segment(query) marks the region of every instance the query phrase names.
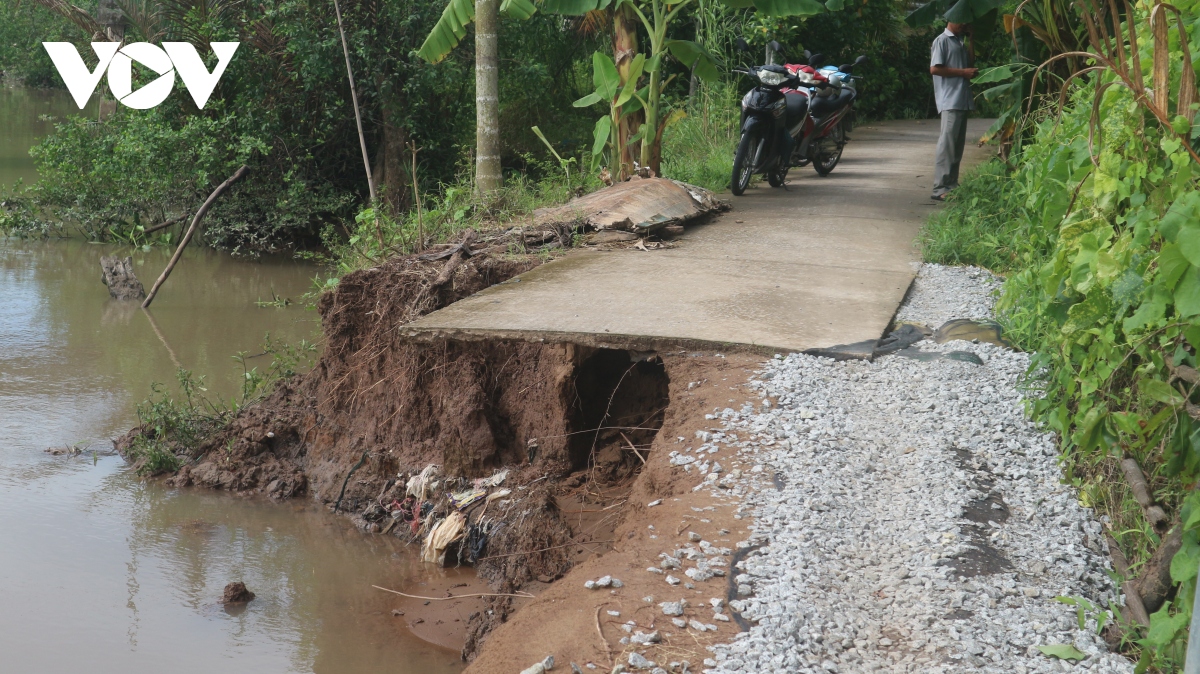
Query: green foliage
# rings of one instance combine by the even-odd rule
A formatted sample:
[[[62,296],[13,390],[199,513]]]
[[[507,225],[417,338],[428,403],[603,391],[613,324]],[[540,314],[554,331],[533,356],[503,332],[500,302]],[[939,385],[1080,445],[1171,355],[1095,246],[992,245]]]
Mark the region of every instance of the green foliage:
[[[948,208],[933,218],[922,236],[927,256],[934,261],[980,264],[1008,274],[997,308],[1011,338],[1034,355],[1027,385],[1036,391],[1029,404],[1032,417],[1059,433],[1065,469],[1081,500],[1111,518],[1111,531],[1137,571],[1161,542],[1124,483],[1118,463],[1125,455],[1138,460],[1158,501],[1184,526],[1184,548],[1171,563],[1172,578],[1179,584],[1174,600],[1152,615],[1149,630],[1126,637],[1141,652],[1140,670],[1176,671],[1182,663],[1200,555],[1200,449],[1197,385],[1176,376],[1182,367],[1197,368],[1200,337],[1200,166],[1178,134],[1194,144],[1197,135],[1186,118],[1176,117],[1172,126],[1161,125],[1146,100],[1121,87],[1106,87],[1116,76],[1100,70],[1074,89],[1061,116],[1044,110],[1028,143],[1012,158],[1012,172],[998,162],[985,165],[965,180]],[[1141,44],[1143,64],[1151,60],[1150,48]],[[1135,18],[1144,32],[1147,17],[1139,11]]]
[[[906,23],[913,27],[929,25],[942,18],[949,22],[960,23],[970,23],[981,37],[986,37],[995,30],[998,17],[998,8],[1006,3],[1000,0],[932,0],[911,11],[905,18]]]
[[[937,115],[933,105],[932,81],[928,72],[931,41],[941,31],[941,27],[909,28],[902,21],[902,3],[884,1],[861,4],[851,3],[845,11],[826,13],[807,18],[804,22],[777,33],[767,33],[767,26],[758,26],[758,32],[747,36],[758,46],[773,38],[784,45],[788,62],[801,61],[804,48],[826,56],[826,63],[839,64],[852,62],[862,53],[869,59],[854,70],[862,78],[855,106],[859,119],[918,119]],[[990,42],[977,50],[978,62],[982,64],[994,58]]]
[[[5,228],[37,233],[46,229],[40,222],[64,220],[93,239],[147,242],[140,230],[179,216],[191,216],[215,186],[245,162],[251,173],[217,202],[204,223],[207,244],[248,253],[281,248],[319,246],[326,231],[352,222],[367,194],[341,47],[327,4],[298,0],[259,0],[221,5],[226,11],[205,16],[162,14],[153,22],[149,13],[131,24],[129,40],[189,34],[243,42],[203,112],[179,91],[154,110],[137,111],[119,107],[100,121],[68,120],[35,151],[42,180],[21,194],[21,209],[5,208]],[[403,213],[413,205],[411,146],[420,149],[420,192],[470,179],[461,171],[474,131],[472,52],[461,48],[437,65],[429,65],[414,53],[442,10],[413,0],[384,3],[346,3],[343,11],[374,172],[389,212]],[[590,44],[553,18],[536,14],[520,24],[505,21],[500,30],[501,60],[516,65],[501,72],[501,115],[504,126],[518,131],[505,135],[504,162],[520,167],[522,154],[542,149],[529,127],[542,122],[551,142],[570,155],[580,146],[589,116],[570,107],[579,89],[573,65],[579,55],[591,53]],[[69,23],[38,12],[43,21],[70,32]],[[21,12],[39,7],[26,1]]]
[[[58,82],[58,75],[47,53],[40,43],[58,41],[72,42],[82,49],[82,53],[89,53],[86,36],[82,36],[76,28],[33,0],[7,0],[0,4],[0,79],[9,78],[21,81],[30,86],[49,86]],[[95,0],[78,0],[72,3],[90,12],[96,5]]]
[[[182,395],[182,399],[176,399],[167,394],[159,383],[152,384],[151,397],[138,405],[137,410],[141,432],[136,434],[125,453],[126,458],[134,464],[139,475],[150,476],[177,470],[183,463],[182,456],[193,450],[203,437],[228,420],[227,410],[209,405],[204,397],[203,377],[194,377],[190,371],[181,368],[176,375]]]
[[[43,239],[53,236],[62,236],[64,232],[61,222],[41,218],[38,214],[38,210],[34,201],[27,196],[17,194],[4,196],[0,201],[0,235],[34,239]]]
[[[1038,262],[1033,258],[1037,250],[1029,245],[1031,218],[1025,217],[1024,205],[1020,200],[1007,198],[1008,191],[1017,188],[1005,165],[998,160],[992,160],[977,167],[963,179],[948,207],[932,215],[920,236],[925,259],[931,262],[953,265],[976,265],[1004,273]]]
[[[587,107],[600,103],[608,103],[609,114],[597,120],[593,133],[592,153],[594,167],[597,159],[608,150],[610,159],[605,163],[611,166],[619,163],[618,126],[623,115],[631,114],[643,108],[647,99],[648,87],[638,91],[637,84],[647,66],[644,54],[638,54],[630,65],[628,77],[623,87],[614,59],[599,51],[593,53],[593,80],[596,90],[572,103],[576,107]],[[657,61],[649,65],[654,68],[659,68]],[[640,139],[644,135],[644,131],[636,136]]]
[[[433,27],[417,53],[423,59],[431,63],[437,63],[445,59],[466,35],[468,26],[474,21],[475,0],[450,0],[437,23]],[[536,13],[537,7],[529,0],[504,0],[499,8],[500,13],[519,20],[528,19]]]

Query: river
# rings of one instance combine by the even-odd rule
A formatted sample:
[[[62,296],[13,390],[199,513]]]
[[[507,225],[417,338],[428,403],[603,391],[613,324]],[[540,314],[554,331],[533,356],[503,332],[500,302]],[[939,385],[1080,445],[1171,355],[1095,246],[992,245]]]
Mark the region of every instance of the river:
[[[136,424],[136,407],[157,381],[173,392],[177,367],[205,376],[209,396],[226,399],[236,394],[243,371],[234,353],[260,354],[264,336],[293,340],[318,338],[317,315],[301,300],[319,269],[288,259],[243,260],[197,247],[187,252],[149,311],[109,299],[97,262],[102,254],[133,255],[138,276],[148,285],[165,265],[169,250],[140,251],[69,240],[34,242],[0,238],[0,608],[0,670],[18,672],[117,672],[135,674],[226,671],[432,674],[461,671],[458,653],[417,639],[389,612],[394,602],[370,585],[419,588],[428,580],[467,572],[422,568],[414,552],[390,537],[361,535],[340,518],[304,499],[281,504],[201,490],[167,488],[138,478],[112,450],[111,439]],[[79,114],[65,93],[7,87],[0,84],[0,185],[37,179],[27,149],[51,127],[40,115]],[[242,580],[258,597],[242,610],[227,610],[218,603],[225,583]],[[275,296],[294,300],[286,307],[256,305]],[[45,450],[78,445],[82,453],[54,455]],[[262,370],[268,356],[248,360]]]

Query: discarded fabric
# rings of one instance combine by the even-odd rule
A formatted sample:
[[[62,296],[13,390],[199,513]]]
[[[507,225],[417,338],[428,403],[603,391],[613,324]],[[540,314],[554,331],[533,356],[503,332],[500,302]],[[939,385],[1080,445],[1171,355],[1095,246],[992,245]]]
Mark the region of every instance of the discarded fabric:
[[[433,486],[440,474],[440,467],[435,464],[429,464],[421,473],[410,478],[406,484],[407,494],[414,496],[419,500],[424,501],[428,500],[428,496],[432,495]]]
[[[452,505],[458,510],[462,510],[478,502],[487,496],[487,492],[482,489],[469,489],[464,491],[450,494],[449,499]]]
[[[485,488],[500,486],[505,480],[508,474],[508,469],[504,469],[495,473],[495,474],[488,478],[477,481],[477,486]]]
[[[422,560],[429,563],[444,564],[446,549],[453,543],[462,537],[465,528],[466,518],[461,512],[455,511],[436,525],[425,540],[422,550]]]

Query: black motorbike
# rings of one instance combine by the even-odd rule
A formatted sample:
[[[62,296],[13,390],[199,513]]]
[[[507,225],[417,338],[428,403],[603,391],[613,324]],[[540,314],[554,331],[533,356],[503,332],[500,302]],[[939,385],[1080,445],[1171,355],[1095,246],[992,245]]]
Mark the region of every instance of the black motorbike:
[[[754,174],[763,173],[772,187],[783,187],[789,168],[812,163],[820,176],[828,175],[839,160],[852,120],[852,107],[856,92],[850,71],[866,59],[862,55],[852,64],[827,68],[828,72],[815,71],[823,62],[823,56],[810,54],[806,49],[805,55],[809,68],[805,71],[796,66],[768,65],[733,69],[757,79],[758,85],[746,93],[741,102],[741,135],[734,160],[731,190],[736,197],[742,195]],[[771,44],[779,52],[777,43]]]

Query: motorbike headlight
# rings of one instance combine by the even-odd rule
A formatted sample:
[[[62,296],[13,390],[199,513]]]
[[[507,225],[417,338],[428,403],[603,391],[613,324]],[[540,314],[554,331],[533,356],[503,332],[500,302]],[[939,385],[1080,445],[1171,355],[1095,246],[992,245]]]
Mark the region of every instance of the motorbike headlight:
[[[758,79],[764,84],[771,86],[778,86],[787,80],[787,76],[780,73],[763,70],[759,70],[757,73]]]

